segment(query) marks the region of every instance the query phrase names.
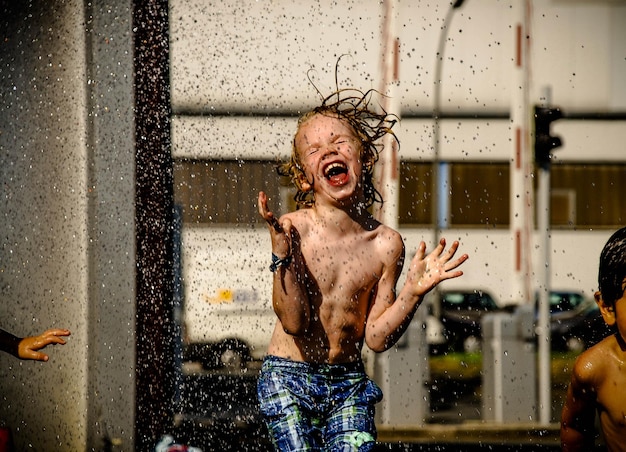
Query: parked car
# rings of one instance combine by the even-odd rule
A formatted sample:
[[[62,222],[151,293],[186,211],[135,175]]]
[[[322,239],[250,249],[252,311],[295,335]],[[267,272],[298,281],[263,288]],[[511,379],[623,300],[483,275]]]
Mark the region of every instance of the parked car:
[[[441,299],[441,319],[435,318],[432,297],[427,301],[429,309],[429,321],[427,321],[427,338],[431,353],[435,354],[447,351],[474,352],[481,350],[482,340],[481,324],[483,316],[488,313],[501,312],[513,312],[515,305],[500,307],[491,294],[483,290],[448,290],[439,292]],[[595,344],[611,333],[612,329],[605,324],[594,300],[586,297],[581,292],[556,290],[550,292],[550,315],[551,345],[553,350],[571,351],[579,352]]]
[[[448,337],[444,326],[440,319],[433,315],[430,314],[426,316],[424,325],[426,336],[426,342],[428,345],[430,355],[438,355],[444,353],[448,350]]]
[[[612,329],[605,324],[598,307],[594,300],[585,296],[581,293],[569,291],[550,291],[550,312],[551,344],[553,350],[562,350],[580,352],[593,345],[612,333]]]
[[[436,352],[448,350],[455,351],[474,352],[480,350],[482,338],[481,327],[481,319],[484,314],[502,310],[489,292],[481,290],[447,290],[438,292],[441,298],[441,324],[446,341],[444,348],[441,343],[435,348],[431,345],[431,351]],[[429,299],[429,316],[433,316],[434,310],[432,304],[435,300]]]

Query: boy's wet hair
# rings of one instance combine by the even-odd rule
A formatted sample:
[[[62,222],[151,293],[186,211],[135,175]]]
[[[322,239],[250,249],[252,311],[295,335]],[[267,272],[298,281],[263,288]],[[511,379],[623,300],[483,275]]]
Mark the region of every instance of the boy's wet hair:
[[[598,281],[602,298],[607,305],[612,306],[619,299],[623,296],[625,288],[626,270],[626,226],[617,231],[609,238],[602,251],[600,257]]]
[[[369,207],[376,202],[382,203],[382,198],[374,184],[374,164],[378,160],[380,151],[383,146],[381,138],[389,133],[398,142],[397,138],[391,129],[397,121],[397,116],[385,112],[381,107],[378,112],[371,106],[372,96],[378,91],[372,90],[365,92],[354,89],[341,89],[323,99],[321,105],[299,116],[297,129],[315,115],[319,114],[338,118],[348,123],[360,143],[363,168],[362,182],[365,198],[365,207]],[[307,207],[313,205],[314,201],[313,190],[303,191],[301,181],[306,178],[296,146],[297,131],[292,142],[292,151],[290,160],[278,167],[278,173],[295,186],[297,191],[294,198],[299,207]]]

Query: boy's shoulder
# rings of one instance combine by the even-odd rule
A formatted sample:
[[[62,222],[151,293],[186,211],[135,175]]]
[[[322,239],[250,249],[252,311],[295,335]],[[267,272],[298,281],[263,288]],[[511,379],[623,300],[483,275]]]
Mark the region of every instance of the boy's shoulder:
[[[382,223],[379,223],[375,230],[376,239],[373,241],[376,245],[378,254],[385,257],[387,264],[394,262],[402,262],[397,260],[404,257],[405,249],[404,241],[401,234],[395,229]]]
[[[399,231],[383,223],[378,223],[378,232],[382,237],[391,238],[395,240],[403,241],[402,236]]]
[[[301,215],[306,213],[312,209],[309,207],[302,207],[295,210],[285,213],[280,217],[292,217]]]
[[[577,378],[581,383],[592,384],[598,384],[598,379],[607,374],[606,368],[613,362],[615,362],[616,354],[623,354],[614,335],[610,335],[595,345],[591,347],[579,355],[575,362],[573,371]]]
[[[281,220],[284,219],[289,219],[293,222],[294,221],[309,221],[311,217],[312,209],[309,207],[305,207],[286,213],[281,216]]]

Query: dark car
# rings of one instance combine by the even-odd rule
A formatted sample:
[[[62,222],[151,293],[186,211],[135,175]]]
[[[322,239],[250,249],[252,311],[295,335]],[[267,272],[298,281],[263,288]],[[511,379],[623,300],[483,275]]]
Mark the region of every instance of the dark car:
[[[570,351],[579,352],[595,344],[611,333],[612,329],[605,324],[596,303],[579,292],[573,291],[555,291],[550,292],[550,314],[551,346],[553,350]],[[486,313],[503,312],[514,312],[514,306],[500,307],[489,292],[482,290],[451,290],[440,292],[441,306],[441,323],[446,341],[445,345],[439,344],[436,350],[441,351],[476,352],[481,350],[482,337],[481,326],[482,318]],[[430,308],[431,316],[434,310],[431,303]]]
[[[482,338],[481,327],[481,319],[484,314],[501,310],[490,293],[482,290],[450,290],[440,292],[441,308],[441,322],[445,330],[445,335],[447,339],[447,348],[452,351],[476,352],[480,350]]]
[[[586,297],[579,292],[561,291],[550,291],[550,324],[552,349],[579,352],[594,345],[611,333],[612,329],[605,324],[598,307],[594,300]]]

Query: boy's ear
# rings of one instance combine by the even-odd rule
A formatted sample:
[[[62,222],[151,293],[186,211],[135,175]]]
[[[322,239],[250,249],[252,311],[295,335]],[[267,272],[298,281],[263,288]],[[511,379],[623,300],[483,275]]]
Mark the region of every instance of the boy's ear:
[[[603,300],[601,292],[594,292],[594,297],[596,302],[599,307],[601,313],[604,320],[607,325],[612,326],[616,323],[615,313],[614,306],[607,305]]]
[[[298,176],[298,182],[302,191],[305,192],[309,192],[312,188],[312,184],[307,180],[306,176],[302,171]]]

